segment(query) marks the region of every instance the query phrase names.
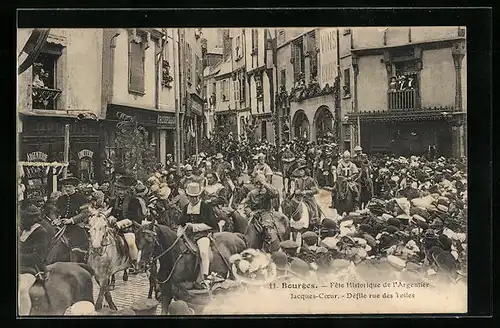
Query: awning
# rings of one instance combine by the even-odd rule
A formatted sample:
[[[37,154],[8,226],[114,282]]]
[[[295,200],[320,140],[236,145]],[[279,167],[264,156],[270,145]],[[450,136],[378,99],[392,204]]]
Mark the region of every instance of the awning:
[[[19,64],[18,69],[18,75],[22,74],[25,71],[31,66],[38,57],[42,49],[42,48],[46,41],[49,34],[50,29],[34,29],[31,34],[28,40],[24,46],[22,50],[23,53],[27,54],[27,57]]]

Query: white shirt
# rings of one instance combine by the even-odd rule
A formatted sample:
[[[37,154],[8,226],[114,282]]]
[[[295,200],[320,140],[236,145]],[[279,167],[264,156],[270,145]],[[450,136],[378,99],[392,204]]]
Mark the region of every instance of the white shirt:
[[[193,205],[190,202],[188,205],[186,214],[200,214],[201,206],[201,199],[197,204]]]

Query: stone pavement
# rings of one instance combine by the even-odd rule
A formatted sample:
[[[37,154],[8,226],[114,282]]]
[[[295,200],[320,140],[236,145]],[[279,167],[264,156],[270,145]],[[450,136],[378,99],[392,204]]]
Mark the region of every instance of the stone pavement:
[[[119,310],[131,306],[134,302],[146,299],[149,288],[149,281],[146,274],[133,275],[129,275],[129,279],[126,283],[122,280],[123,272],[116,273],[116,285],[115,289],[111,291],[112,298]],[[329,218],[335,219],[337,215],[335,210],[328,207],[331,203],[330,192],[321,189],[319,193],[315,196],[321,209],[325,215]],[[276,174],[273,178],[273,184],[279,191],[281,196],[282,188],[282,179],[280,174]],[[98,294],[99,288],[94,280],[94,299],[96,299]],[[161,315],[161,307],[158,305],[157,314]],[[243,179],[248,179],[248,176],[244,176]],[[104,303],[105,307],[107,305],[105,301]]]
[[[147,275],[144,273],[136,275],[129,275],[128,281],[124,282],[122,278],[124,272],[120,272],[115,275],[116,284],[115,289],[111,291],[112,298],[119,311],[120,309],[126,308],[139,301],[146,299],[149,289],[149,281]],[[93,290],[94,296],[94,300],[97,300],[99,290],[99,286],[94,279],[94,285]],[[157,315],[161,315],[161,307],[158,305],[157,311]],[[108,307],[106,301],[104,300],[103,307]]]

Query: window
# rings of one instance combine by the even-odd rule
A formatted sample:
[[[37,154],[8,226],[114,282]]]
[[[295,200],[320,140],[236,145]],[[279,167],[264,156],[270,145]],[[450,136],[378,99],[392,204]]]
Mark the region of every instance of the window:
[[[256,55],[258,50],[258,29],[252,29],[252,55]]]
[[[292,44],[292,55],[294,74],[294,81],[298,81],[302,74],[304,69],[305,60],[303,50],[303,42],[304,41],[300,40]]]
[[[350,69],[348,68],[346,69],[344,69],[344,78],[343,93],[344,97],[349,97],[351,93],[350,92]]]
[[[239,99],[239,82],[236,78],[233,82],[233,95],[235,104],[237,104]]]
[[[314,30],[313,32],[309,33],[307,37],[307,45],[308,49],[307,50],[309,54],[310,60],[310,70],[311,78],[314,79],[317,77],[318,71],[318,66],[317,68],[318,60],[318,56],[316,50],[316,34]]]
[[[284,43],[285,41],[285,32],[284,30],[280,30],[279,33],[278,38],[278,42],[280,43]]]
[[[224,101],[229,101],[229,96],[228,98],[229,93],[228,86],[229,86],[229,82],[228,80],[225,80],[221,81],[221,100]]]
[[[244,117],[240,117],[240,135],[244,135],[245,133],[245,119]]]
[[[241,36],[237,36],[236,41],[236,58],[237,60],[243,57],[242,55],[242,51]]]
[[[281,86],[286,87],[286,70],[284,69],[282,69],[280,75],[280,84]]]
[[[129,43],[129,93],[137,93],[143,95],[145,92],[145,59],[146,41],[142,36],[136,35],[134,31],[133,38]]]
[[[202,75],[203,71],[202,64],[200,57],[197,55],[195,56],[196,74],[196,87],[198,92],[201,92],[202,82]]]
[[[246,85],[245,80],[245,76],[242,74],[240,74],[239,77],[239,96],[240,102],[244,102],[245,100],[245,95],[246,91],[245,87]]]
[[[261,125],[261,140],[267,140],[267,122],[266,120],[262,120]]]
[[[57,62],[61,54],[62,48],[60,47],[52,47],[50,48],[46,47],[33,65],[32,74],[32,104],[34,109],[45,109],[49,110],[56,109],[56,100],[61,92],[57,87],[56,73],[57,71]]]

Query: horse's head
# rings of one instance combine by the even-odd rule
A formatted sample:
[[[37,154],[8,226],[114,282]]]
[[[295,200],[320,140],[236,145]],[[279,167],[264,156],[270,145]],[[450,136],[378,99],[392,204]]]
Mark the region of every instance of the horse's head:
[[[144,221],[142,225],[138,229],[135,234],[136,236],[136,245],[140,252],[139,266],[142,268],[146,267],[146,266],[152,258],[155,252],[156,248],[159,244],[157,226],[152,222]]]
[[[101,211],[97,211],[93,213],[89,219],[90,227],[89,231],[90,239],[90,246],[95,249],[98,249],[107,245],[109,223],[107,217],[107,212]]]

